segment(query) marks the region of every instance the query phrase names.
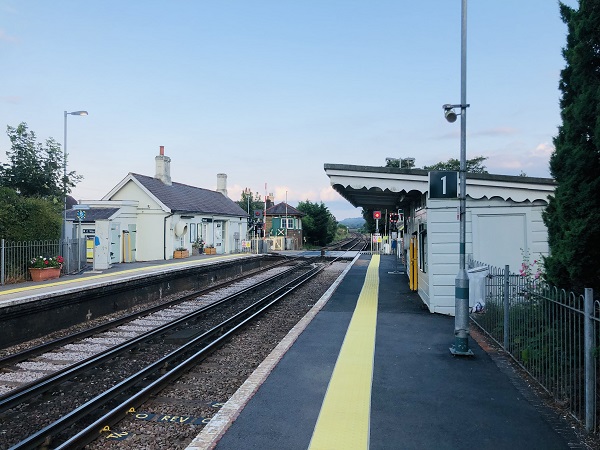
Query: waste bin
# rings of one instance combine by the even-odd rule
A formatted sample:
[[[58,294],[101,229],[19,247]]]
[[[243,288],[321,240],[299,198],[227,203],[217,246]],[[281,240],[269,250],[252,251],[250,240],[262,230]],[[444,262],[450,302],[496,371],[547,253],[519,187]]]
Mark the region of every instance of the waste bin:
[[[469,307],[472,312],[481,312],[485,307],[485,280],[489,273],[488,266],[480,266],[467,270],[469,281]]]

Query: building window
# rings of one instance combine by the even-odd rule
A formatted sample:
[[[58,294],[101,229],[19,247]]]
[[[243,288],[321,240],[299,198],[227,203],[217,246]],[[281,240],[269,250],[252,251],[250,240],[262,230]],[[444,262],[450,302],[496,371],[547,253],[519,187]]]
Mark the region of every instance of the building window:
[[[190,237],[190,242],[193,243],[196,241],[197,237],[197,224],[191,223],[190,225],[189,223]]]
[[[427,228],[426,224],[421,223],[423,224],[419,224],[419,266],[422,272],[426,273],[427,271],[428,256],[427,253]]]
[[[281,226],[282,228],[293,229],[294,227],[294,219],[292,218],[282,218],[281,220],[282,226]]]

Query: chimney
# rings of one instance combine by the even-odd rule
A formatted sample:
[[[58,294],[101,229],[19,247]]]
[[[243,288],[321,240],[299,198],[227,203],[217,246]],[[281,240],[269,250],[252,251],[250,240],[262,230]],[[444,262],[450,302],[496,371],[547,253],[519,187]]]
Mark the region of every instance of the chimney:
[[[270,194],[266,196],[266,204],[265,208],[268,209],[269,209],[274,206],[273,197],[274,197],[272,193],[270,193]]]
[[[228,196],[227,189],[227,175],[223,173],[219,173],[218,175],[217,173],[217,192],[219,192],[225,196],[227,197]]]
[[[164,146],[160,146],[160,153],[155,157],[156,167],[155,177],[154,178],[158,179],[168,186],[171,186],[172,184],[170,173],[170,165],[171,159],[164,155]]]

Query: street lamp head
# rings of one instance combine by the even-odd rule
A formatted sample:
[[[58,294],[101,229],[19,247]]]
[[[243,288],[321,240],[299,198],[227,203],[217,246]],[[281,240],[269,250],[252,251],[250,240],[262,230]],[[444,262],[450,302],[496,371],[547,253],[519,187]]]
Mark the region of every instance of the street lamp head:
[[[86,111],[75,111],[73,112],[65,112],[65,114],[74,115],[83,116],[87,116],[88,114],[88,112]]]
[[[445,104],[446,105],[443,105],[444,113],[446,120],[450,123],[454,123],[457,119],[457,114],[454,110],[454,109],[453,105]]]

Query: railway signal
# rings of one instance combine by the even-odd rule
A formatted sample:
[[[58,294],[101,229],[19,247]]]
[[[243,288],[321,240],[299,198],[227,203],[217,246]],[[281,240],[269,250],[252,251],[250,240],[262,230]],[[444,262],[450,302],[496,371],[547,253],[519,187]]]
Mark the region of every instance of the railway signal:
[[[376,232],[377,233],[379,233],[379,219],[381,219],[381,211],[373,211],[373,218],[375,219],[376,223],[376,228],[375,226]]]

